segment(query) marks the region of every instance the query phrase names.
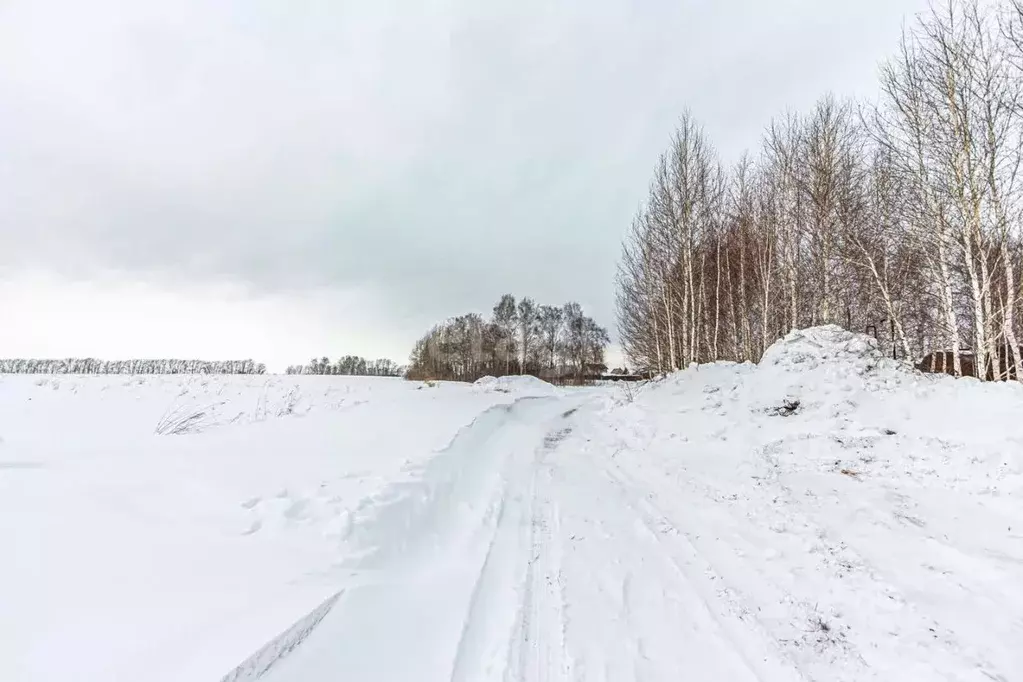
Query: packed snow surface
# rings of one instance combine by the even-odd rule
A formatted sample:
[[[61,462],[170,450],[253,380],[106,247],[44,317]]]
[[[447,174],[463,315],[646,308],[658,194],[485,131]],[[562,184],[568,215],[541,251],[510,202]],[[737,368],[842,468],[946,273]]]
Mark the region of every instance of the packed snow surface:
[[[1023,680],[1023,387],[923,375],[882,356],[870,339],[824,326],[791,334],[771,348],[759,366],[724,363],[696,367],[652,383],[562,390],[525,379],[489,379],[473,385],[331,378],[3,377],[0,387],[0,679],[125,681],[528,680]]]

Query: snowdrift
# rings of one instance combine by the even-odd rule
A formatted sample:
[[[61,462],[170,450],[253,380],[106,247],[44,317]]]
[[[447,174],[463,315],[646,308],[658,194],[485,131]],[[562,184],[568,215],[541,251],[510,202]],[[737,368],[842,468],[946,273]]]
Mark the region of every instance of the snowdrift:
[[[429,459],[480,412],[512,397],[501,393],[479,394],[444,383],[422,392],[416,383],[395,379],[330,377],[158,376],[0,376],[0,680],[7,682],[74,680],[103,682],[217,680],[277,634],[336,592],[330,575],[343,541],[389,486],[416,477],[415,465]]]
[[[487,376],[478,379],[473,385],[476,390],[484,392],[494,392],[514,394],[520,396],[552,396],[558,394],[558,388],[547,382],[529,375],[516,376],[511,375],[498,378]]]
[[[714,431],[724,422],[735,423],[736,434],[755,435],[760,441],[774,436],[815,442],[787,455],[794,465],[835,462],[831,448],[821,449],[819,441],[845,444],[844,457],[857,441],[873,452],[857,465],[863,471],[881,467],[987,488],[990,482],[1016,490],[1023,467],[1023,450],[1015,446],[1023,439],[1023,421],[1016,416],[1023,413],[1023,385],[1015,383],[983,383],[973,379],[918,373],[910,364],[885,357],[872,337],[851,333],[833,325],[792,332],[767,350],[759,365],[718,363],[693,367],[648,385],[636,405],[654,413],[673,408],[686,413],[700,412],[701,419],[688,424],[687,436],[729,437],[730,433]],[[644,416],[631,414],[640,424]],[[954,458],[954,452],[970,454]],[[787,417],[783,422],[770,417]]]

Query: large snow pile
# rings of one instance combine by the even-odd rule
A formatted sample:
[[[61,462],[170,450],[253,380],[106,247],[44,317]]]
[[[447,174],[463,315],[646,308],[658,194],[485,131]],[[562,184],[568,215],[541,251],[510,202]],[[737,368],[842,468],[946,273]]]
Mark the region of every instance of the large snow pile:
[[[500,392],[512,394],[519,396],[551,396],[557,394],[558,390],[555,386],[531,375],[508,375],[497,378],[487,375],[474,382],[474,386],[477,390],[487,392]]]
[[[758,439],[777,432],[778,436],[803,442],[791,455],[797,463],[833,461],[831,450],[820,448],[820,442],[868,443],[874,453],[867,465],[912,469],[922,475],[960,480],[962,485],[986,485],[991,476],[999,481],[1023,473],[1023,451],[1010,444],[1023,437],[1023,421],[1016,416],[1023,410],[1023,386],[1016,383],[988,383],[916,372],[909,364],[883,356],[872,337],[848,332],[834,325],[794,331],[768,349],[759,365],[724,363],[696,366],[648,386],[642,404],[656,411],[661,400],[687,412],[698,411],[704,416],[687,431],[695,436],[720,420],[755,429]],[[902,451],[905,437],[919,440],[921,451]],[[969,457],[950,457],[952,451],[969,451]]]
[[[784,375],[797,375],[807,380],[819,379],[818,371],[838,378],[846,379],[858,377],[872,385],[887,384],[893,380],[897,382],[914,369],[906,363],[888,358],[879,351],[876,340],[869,336],[853,333],[834,325],[828,325],[802,330],[793,331],[766,350],[758,366],[763,374],[773,370]]]
[[[758,375],[764,384],[774,383],[794,391],[810,390],[818,394],[829,393],[833,389],[846,392],[861,389],[869,391],[895,387],[916,379],[917,375],[911,365],[902,361],[894,360],[881,353],[874,338],[860,334],[855,334],[833,325],[802,330],[795,330],[766,350],[758,368]]]

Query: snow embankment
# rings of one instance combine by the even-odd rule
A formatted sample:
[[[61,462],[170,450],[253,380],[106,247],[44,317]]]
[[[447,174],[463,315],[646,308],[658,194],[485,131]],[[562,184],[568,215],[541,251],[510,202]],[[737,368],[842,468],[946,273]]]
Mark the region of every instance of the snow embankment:
[[[497,378],[488,375],[477,380],[473,385],[478,392],[492,392],[512,394],[517,397],[531,396],[536,397],[547,397],[559,394],[559,389],[553,385],[538,378],[528,375],[517,376],[511,375]]]
[[[328,377],[163,377],[1,376],[0,391],[0,680],[15,682],[54,680],[215,680],[337,590],[330,576],[344,541],[390,484],[415,478],[415,469],[485,408],[513,399],[505,394],[477,394],[467,388],[443,383],[428,389],[401,380]]]

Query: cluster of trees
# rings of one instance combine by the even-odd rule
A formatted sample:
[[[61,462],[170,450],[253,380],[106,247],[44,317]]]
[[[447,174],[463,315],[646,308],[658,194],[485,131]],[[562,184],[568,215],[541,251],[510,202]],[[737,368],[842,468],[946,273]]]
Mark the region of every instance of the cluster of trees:
[[[661,372],[713,360],[756,361],[770,343],[791,329],[833,322],[858,331],[873,330],[897,357],[918,358],[933,350],[950,349],[957,375],[961,373],[960,355],[971,354],[971,366],[988,367],[1000,355],[1019,368],[1019,319],[1015,308],[1020,296],[1023,253],[1020,177],[1023,135],[1023,2],[952,1],[921,16],[905,31],[896,55],[881,68],[881,99],[874,104],[858,104],[825,97],[806,115],[789,114],[771,123],[760,151],[726,171],[699,125],[687,114],[655,169],[648,195],[625,241],[618,279],[618,316],[623,348],[635,365]]]
[[[380,359],[371,361],[359,356],[347,355],[332,363],[327,356],[318,359],[314,358],[307,365],[295,365],[287,367],[286,374],[293,375],[299,374],[312,375],[363,376],[396,377],[404,375],[404,368],[389,359]]]
[[[0,374],[90,374],[94,375],[125,374],[265,374],[266,366],[262,363],[256,363],[252,360],[218,361],[167,359],[140,359],[111,361],[88,358],[71,358],[67,359],[0,359]]]
[[[529,297],[517,301],[513,295],[505,294],[497,304],[489,321],[475,312],[455,317],[433,328],[415,344],[406,375],[410,378],[472,381],[487,375],[529,374],[553,381],[581,379],[591,372],[603,370],[604,354],[609,341],[608,332],[585,314],[578,303],[568,303],[562,306],[538,305]]]

